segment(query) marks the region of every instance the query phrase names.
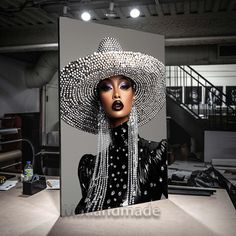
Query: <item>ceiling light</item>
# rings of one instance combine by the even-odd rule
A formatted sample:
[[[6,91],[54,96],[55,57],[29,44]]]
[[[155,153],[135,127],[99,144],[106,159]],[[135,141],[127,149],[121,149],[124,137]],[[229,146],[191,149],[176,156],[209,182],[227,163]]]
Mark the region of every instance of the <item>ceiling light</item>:
[[[130,15],[132,18],[136,18],[139,17],[140,13],[139,9],[135,8],[134,8],[130,11]]]
[[[89,12],[86,11],[81,14],[81,19],[84,21],[89,21],[91,18],[91,16]]]

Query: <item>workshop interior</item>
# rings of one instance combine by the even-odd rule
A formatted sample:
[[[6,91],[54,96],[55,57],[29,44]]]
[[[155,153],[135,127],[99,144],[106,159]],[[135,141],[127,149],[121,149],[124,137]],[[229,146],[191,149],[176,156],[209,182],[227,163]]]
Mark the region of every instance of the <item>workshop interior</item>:
[[[144,136],[148,137],[150,132],[154,132],[153,137],[159,138],[162,134],[167,141],[166,161],[168,166],[167,179],[169,201],[173,199],[184,207],[185,202],[178,201],[178,196],[189,199],[201,198],[208,199],[217,198],[219,192],[224,191],[222,202],[226,201],[230,220],[235,220],[236,198],[236,24],[236,2],[232,0],[146,0],[136,1],[112,0],[108,1],[98,0],[64,0],[60,1],[48,0],[1,0],[0,5],[0,153],[0,202],[4,203],[9,195],[34,205],[37,197],[48,193],[53,195],[53,204],[58,206],[54,213],[56,218],[44,225],[46,233],[60,235],[59,231],[64,224],[57,221],[58,217],[73,216],[75,208],[81,196],[80,183],[78,177],[78,167],[79,159],[84,152],[83,134],[75,134],[76,130],[66,126],[61,119],[60,102],[60,70],[70,62],[95,52],[102,35],[112,33],[130,46],[131,51],[142,51],[149,50],[148,54],[159,52],[165,66],[165,105],[161,118],[163,123],[160,127],[154,123]],[[230,222],[224,226],[229,229],[229,236],[236,228]],[[90,140],[96,149],[96,141],[85,135],[84,140]],[[48,205],[43,203],[34,209],[46,209]],[[83,232],[94,232],[84,225]],[[212,225],[212,231],[215,226],[215,231],[223,234],[217,226]],[[74,222],[70,234],[72,235],[76,227]],[[26,232],[19,228],[14,234]],[[37,232],[39,225],[32,223]],[[98,235],[102,235],[103,230],[98,229]],[[77,44],[78,48],[68,48]],[[32,213],[32,217],[36,219],[36,213]],[[131,228],[131,235],[136,229]],[[5,219],[2,224],[8,225]],[[217,217],[215,211],[212,218]],[[3,235],[7,235],[7,231],[3,231]],[[44,221],[39,219],[40,225]],[[27,231],[28,235],[33,232]],[[161,129],[159,134],[157,129]]]

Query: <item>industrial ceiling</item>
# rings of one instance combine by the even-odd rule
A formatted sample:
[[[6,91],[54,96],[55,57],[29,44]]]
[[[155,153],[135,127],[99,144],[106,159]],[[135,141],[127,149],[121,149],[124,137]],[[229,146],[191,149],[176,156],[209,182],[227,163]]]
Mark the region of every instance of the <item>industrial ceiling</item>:
[[[92,17],[91,22],[127,28],[165,35],[166,46],[208,45],[231,44],[236,44],[236,0],[146,0],[136,1],[117,0],[111,1],[95,0],[0,0],[0,53],[7,52],[12,50],[19,51],[21,45],[26,50],[56,50],[58,41],[58,18],[62,16],[80,20],[81,13],[85,10],[89,11]],[[132,7],[136,7],[140,10],[141,14],[138,18],[131,18],[129,14]],[[111,13],[110,4],[112,2],[114,6]],[[41,47],[30,47],[33,45],[44,45]]]

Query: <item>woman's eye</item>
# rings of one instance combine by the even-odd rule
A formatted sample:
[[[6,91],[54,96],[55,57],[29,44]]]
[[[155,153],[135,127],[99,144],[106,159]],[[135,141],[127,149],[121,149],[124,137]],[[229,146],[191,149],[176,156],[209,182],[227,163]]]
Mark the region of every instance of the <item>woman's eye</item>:
[[[102,84],[100,87],[100,91],[109,91],[111,89],[113,89],[111,88],[113,87],[108,84]]]
[[[121,89],[127,90],[132,86],[128,83],[122,83],[120,86]]]

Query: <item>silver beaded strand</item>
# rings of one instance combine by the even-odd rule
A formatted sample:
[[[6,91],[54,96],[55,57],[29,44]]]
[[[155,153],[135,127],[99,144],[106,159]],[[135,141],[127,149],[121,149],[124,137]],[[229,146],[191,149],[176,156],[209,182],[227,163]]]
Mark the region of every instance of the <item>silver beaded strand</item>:
[[[130,115],[128,123],[128,183],[127,194],[128,204],[134,204],[134,200],[137,193],[137,179],[138,159],[138,121],[137,112],[135,106],[133,106]]]
[[[102,108],[100,105],[100,107],[98,117],[98,130],[99,128],[98,137],[98,142],[97,153],[93,175],[92,180],[90,183],[88,194],[87,196],[88,200],[87,207],[88,211],[92,210],[93,211],[102,209],[106,194],[107,187],[108,173],[108,165],[109,151],[109,147],[111,140],[110,135],[109,124],[106,117],[105,113]]]

